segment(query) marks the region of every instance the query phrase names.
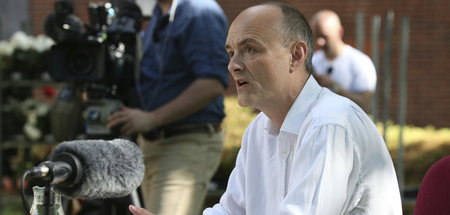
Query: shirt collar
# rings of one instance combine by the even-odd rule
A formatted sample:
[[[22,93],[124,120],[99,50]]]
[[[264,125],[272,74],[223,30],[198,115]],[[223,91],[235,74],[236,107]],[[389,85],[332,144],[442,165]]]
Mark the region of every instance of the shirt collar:
[[[311,74],[300,93],[294,102],[285,118],[281,127],[280,131],[285,132],[293,133],[298,135],[301,126],[304,120],[310,111],[318,96],[321,90],[321,87],[313,77]],[[276,136],[279,132],[277,128],[273,124],[269,119],[265,127],[269,134]]]
[[[159,4],[156,4],[156,6],[154,11],[155,13],[157,11],[161,17],[163,15],[165,14],[162,14],[162,10]],[[177,6],[176,4],[177,9],[176,10],[180,9],[178,7],[185,1],[183,0],[177,0]],[[169,8],[168,13],[164,15],[170,15],[172,11],[172,5]],[[173,0],[172,4],[175,2]]]

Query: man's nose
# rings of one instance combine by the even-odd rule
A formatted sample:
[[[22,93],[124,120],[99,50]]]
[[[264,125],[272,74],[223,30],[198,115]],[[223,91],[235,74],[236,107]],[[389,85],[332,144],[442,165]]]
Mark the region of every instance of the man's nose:
[[[318,39],[317,37],[316,44],[320,47],[321,47],[325,46],[326,42],[326,40],[324,38],[320,37]]]
[[[239,56],[234,56],[229,58],[231,59],[230,60],[228,65],[228,69],[230,73],[239,72],[244,70],[244,65],[242,61]]]

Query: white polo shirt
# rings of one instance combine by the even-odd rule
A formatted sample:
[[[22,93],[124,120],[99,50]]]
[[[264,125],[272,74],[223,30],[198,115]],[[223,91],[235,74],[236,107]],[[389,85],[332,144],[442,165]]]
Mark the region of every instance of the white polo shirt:
[[[342,53],[335,59],[331,61],[327,59],[323,50],[317,50],[313,55],[312,62],[315,74],[322,75],[329,74],[332,80],[336,82],[341,87],[351,92],[371,91],[375,91],[377,80],[377,76],[374,64],[369,57],[360,51],[346,44]]]

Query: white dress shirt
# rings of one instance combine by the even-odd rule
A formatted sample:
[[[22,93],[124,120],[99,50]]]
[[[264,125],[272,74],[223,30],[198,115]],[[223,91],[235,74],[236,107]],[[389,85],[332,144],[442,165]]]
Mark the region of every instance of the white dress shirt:
[[[394,167],[389,153],[376,127],[363,110],[349,100],[320,87],[313,77],[311,76],[292,106],[279,130],[275,127],[264,113],[260,113],[245,131],[235,167],[230,176],[227,188],[219,203],[203,212],[203,215],[263,215],[294,214],[299,215],[370,214],[402,214],[400,195]]]

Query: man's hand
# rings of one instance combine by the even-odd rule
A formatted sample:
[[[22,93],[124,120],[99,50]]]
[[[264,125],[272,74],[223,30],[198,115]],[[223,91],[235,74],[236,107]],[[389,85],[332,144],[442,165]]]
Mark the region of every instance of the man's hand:
[[[132,205],[129,205],[129,210],[135,215],[155,215],[151,213],[143,208],[138,208]]]
[[[126,135],[129,135],[137,133],[149,131],[157,126],[154,117],[153,113],[143,111],[139,109],[135,109],[126,107],[121,107],[120,111],[117,112],[111,115],[108,120],[107,128],[111,128],[115,126],[120,126],[120,132]]]

